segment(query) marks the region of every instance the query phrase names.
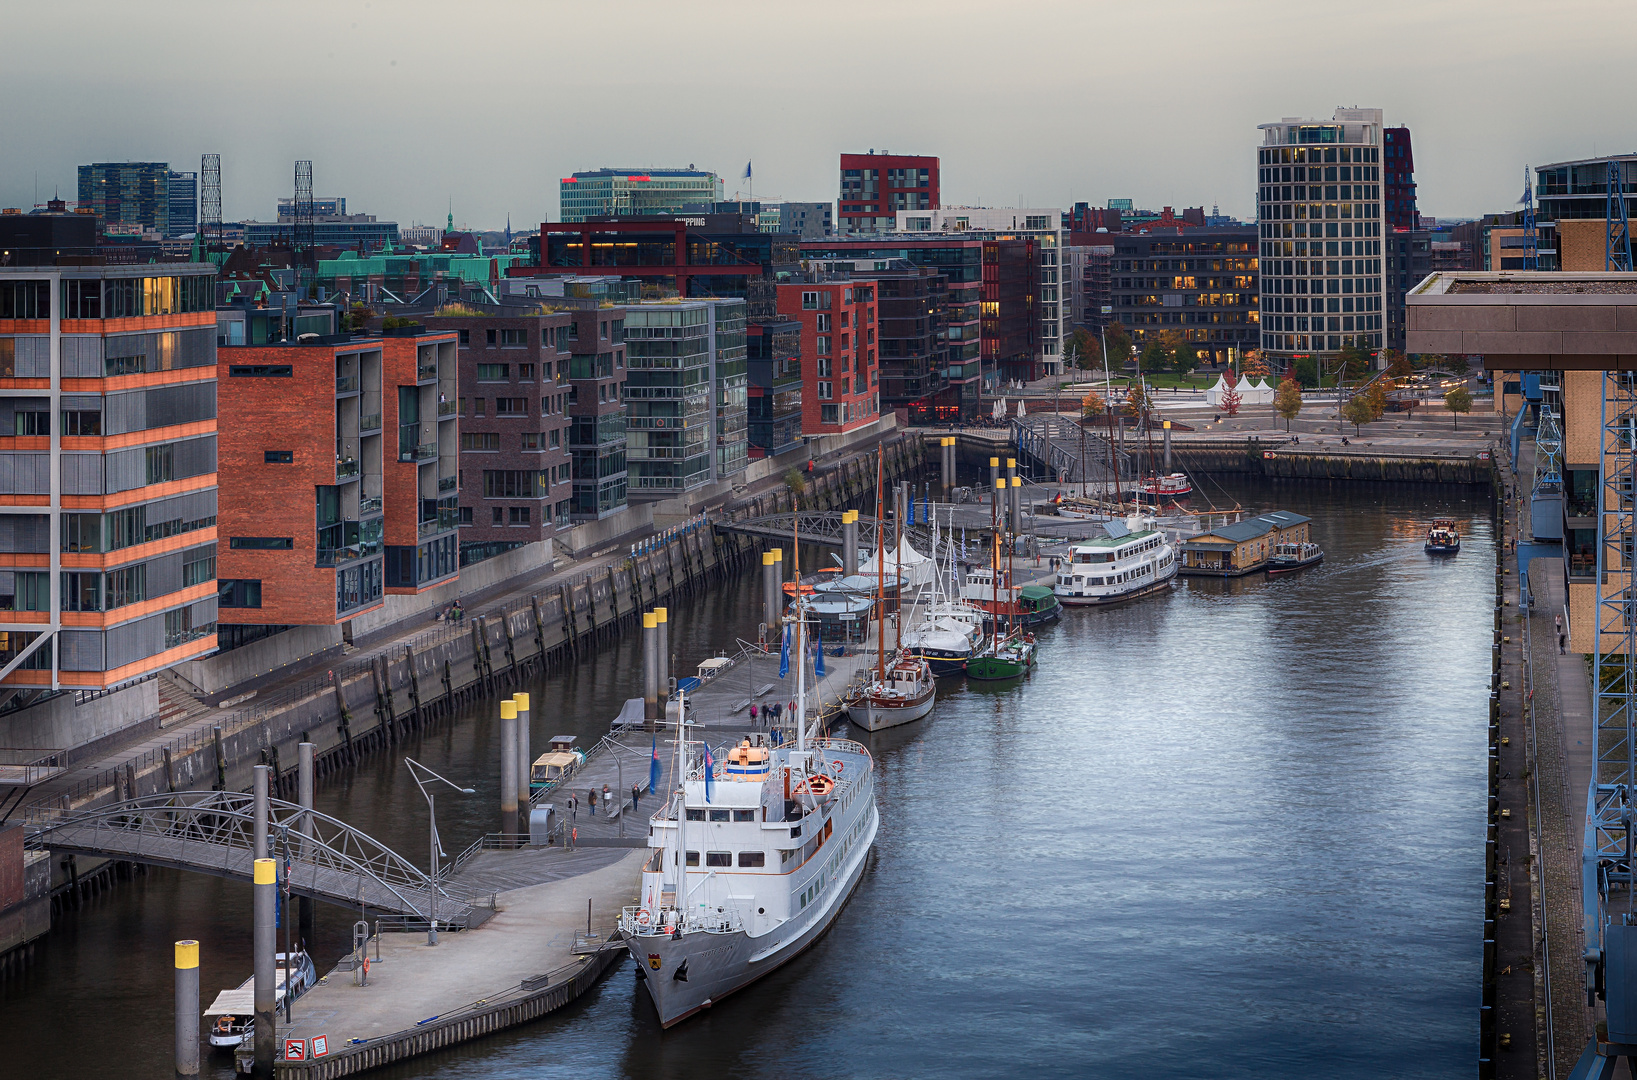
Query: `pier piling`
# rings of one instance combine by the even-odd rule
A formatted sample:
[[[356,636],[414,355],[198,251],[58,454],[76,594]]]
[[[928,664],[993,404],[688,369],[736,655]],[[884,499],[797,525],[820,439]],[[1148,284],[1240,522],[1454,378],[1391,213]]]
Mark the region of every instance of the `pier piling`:
[[[664,607],[655,607],[656,623],[656,656],[658,671],[658,692],[662,716],[667,708],[670,695],[670,657],[668,645],[668,609]]]
[[[769,629],[770,634],[778,624],[780,612],[777,601],[778,584],[776,578],[777,572],[776,549],[764,552],[762,557],[763,569],[762,587],[763,591],[763,622]]]
[[[518,772],[516,760],[518,746],[517,737],[517,706],[514,700],[508,699],[500,702],[500,715],[499,738],[501,747],[500,762],[501,779],[500,788],[501,820],[500,832],[509,838],[518,832],[518,806],[517,783]]]
[[[254,864],[253,925],[253,1002],[254,1006],[253,1077],[257,1080],[274,1080],[275,1036],[276,926],[275,917],[277,882],[276,860],[259,856]],[[265,798],[265,768],[257,767],[260,773],[259,790]]]
[[[662,716],[659,703],[659,670],[657,656],[657,615],[652,611],[643,613],[643,631],[642,635],[643,655],[644,702],[645,729],[654,730]],[[764,571],[769,571],[772,565],[770,555],[764,555]],[[764,588],[770,573],[764,572]]]
[[[516,746],[517,766],[517,804],[521,829],[527,831],[528,816],[531,808],[530,793],[530,779],[532,760],[530,753],[530,711],[531,701],[529,692],[517,692],[512,696],[517,709]]]
[[[200,1074],[200,1005],[199,944],[197,940],[183,940],[175,942],[175,1073],[178,1078],[194,1078]]]
[[[252,768],[253,780],[252,788],[253,800],[253,838],[252,857],[257,860],[265,858],[269,855],[268,836],[270,803],[269,799],[270,767],[266,765],[257,765]]]
[[[848,510],[843,513],[842,521],[843,527],[843,574],[849,577],[858,575],[858,524],[859,514],[857,510]],[[778,623],[776,610],[773,625]]]
[[[940,441],[941,457],[941,481],[943,498],[947,501],[955,484],[955,437],[942,437]]]
[[[315,765],[315,744],[304,740],[298,746],[297,802],[300,807],[309,813],[303,815],[298,831],[302,838],[302,856],[308,857],[312,833],[312,824],[310,813],[314,808],[316,772]],[[313,901],[311,897],[300,896],[298,910],[298,924],[301,941],[305,944],[313,939]]]

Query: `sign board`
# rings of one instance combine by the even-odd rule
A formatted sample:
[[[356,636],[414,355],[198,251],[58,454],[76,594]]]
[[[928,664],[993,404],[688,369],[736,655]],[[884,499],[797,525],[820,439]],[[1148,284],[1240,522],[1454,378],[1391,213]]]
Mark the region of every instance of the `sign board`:
[[[1489,451],[1485,450],[1480,450],[1477,455],[1479,460],[1489,460],[1491,455]]]
[[[306,1060],[306,1041],[302,1039],[296,1039],[286,1038],[284,1042],[284,1060],[289,1061]]]
[[[1101,313],[1105,315],[1111,314],[1113,310],[1112,306],[1106,305],[1101,305]]]
[[[311,1058],[317,1058],[327,1055],[327,1035],[319,1035],[312,1038],[311,1043]]]

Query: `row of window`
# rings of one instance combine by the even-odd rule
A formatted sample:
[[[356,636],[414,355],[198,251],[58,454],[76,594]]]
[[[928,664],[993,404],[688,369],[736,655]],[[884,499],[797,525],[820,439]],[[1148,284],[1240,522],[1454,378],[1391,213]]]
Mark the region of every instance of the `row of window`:
[[[1380,159],[1380,148],[1365,146],[1320,147],[1316,146],[1287,146],[1280,148],[1267,148],[1259,150],[1259,163],[1263,165],[1286,164],[1312,164],[1344,162],[1363,162],[1378,163]],[[1343,128],[1339,126],[1304,126],[1287,128],[1290,143],[1341,142]]]
[[[1304,166],[1276,168],[1264,168],[1259,171],[1259,183],[1265,186],[1282,183],[1335,182],[1373,181],[1381,179],[1379,166],[1350,166],[1327,166],[1323,169],[1315,168],[1310,170]],[[1273,197],[1264,194],[1264,202]]]
[[[143,543],[214,526],[216,522],[212,498],[204,503],[197,500],[172,500],[115,511],[102,515],[91,513],[67,513],[62,516],[61,533],[62,550],[72,552],[113,551]]]
[[[562,415],[568,405],[577,403],[577,388],[571,387],[566,393],[543,395],[540,399],[540,416]],[[526,417],[531,415],[529,397],[496,397],[494,415],[498,417]],[[461,416],[484,417],[489,415],[489,399],[484,397],[460,397],[457,404]],[[599,386],[599,401],[618,400],[618,386]]]

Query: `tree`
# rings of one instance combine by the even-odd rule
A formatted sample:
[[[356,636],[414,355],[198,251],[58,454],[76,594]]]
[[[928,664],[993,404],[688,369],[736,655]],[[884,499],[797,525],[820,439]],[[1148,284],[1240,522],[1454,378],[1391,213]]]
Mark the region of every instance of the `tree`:
[[[1098,417],[1103,415],[1106,409],[1106,402],[1104,398],[1095,392],[1088,392],[1082,399],[1081,405],[1083,418]]]
[[[1084,328],[1078,328],[1071,334],[1070,347],[1077,367],[1082,370],[1092,370],[1101,366],[1101,348],[1097,335]]]
[[[1343,370],[1347,376],[1355,378],[1361,377],[1371,369],[1371,358],[1368,351],[1356,343],[1356,339],[1348,338],[1345,343],[1339,355],[1343,363]]]
[[[1167,368],[1169,360],[1165,347],[1156,341],[1146,346],[1140,356],[1140,370],[1145,373],[1152,373],[1163,372]]]
[[[1287,421],[1287,433],[1290,429],[1290,423],[1300,412],[1303,404],[1299,385],[1296,379],[1287,375],[1280,383],[1274,399],[1275,408],[1278,414]]]
[[[1408,357],[1403,353],[1394,349],[1386,349],[1381,355],[1381,359],[1386,363],[1386,372],[1396,378],[1403,378],[1412,374],[1413,369]]]
[[[1359,434],[1363,425],[1371,422],[1374,418],[1373,411],[1366,394],[1356,393],[1351,396],[1342,409],[1342,415],[1345,420],[1355,425],[1355,435]]]
[[[1134,417],[1141,417],[1152,410],[1153,405],[1145,384],[1141,380],[1131,383],[1129,388],[1124,409],[1125,414]]]
[[[1246,378],[1266,380],[1269,376],[1270,371],[1259,350],[1251,350],[1246,353],[1241,364],[1241,372]]]
[[[1386,412],[1387,400],[1384,380],[1378,378],[1370,383],[1368,387],[1358,396],[1364,397],[1370,409],[1372,422],[1381,419]]]
[[[1130,336],[1120,322],[1113,322],[1106,327],[1102,335],[1103,341],[1106,346],[1109,365],[1112,371],[1121,371],[1130,357],[1132,345]]]
[[[1304,388],[1319,388],[1319,377],[1317,364],[1314,358],[1309,356],[1305,356],[1296,359],[1292,365],[1291,372],[1297,382]]]
[[[1242,402],[1242,395],[1230,384],[1224,391],[1220,400],[1222,410],[1230,417],[1236,417]]]
[[[1470,412],[1472,405],[1472,396],[1465,386],[1458,386],[1453,388],[1444,395],[1445,406],[1452,414],[1456,414],[1454,419],[1455,429],[1458,430],[1458,415]]]
[[[1176,373],[1185,375],[1192,371],[1198,364],[1198,354],[1193,344],[1185,339],[1177,341],[1173,346],[1171,356],[1172,368]]]

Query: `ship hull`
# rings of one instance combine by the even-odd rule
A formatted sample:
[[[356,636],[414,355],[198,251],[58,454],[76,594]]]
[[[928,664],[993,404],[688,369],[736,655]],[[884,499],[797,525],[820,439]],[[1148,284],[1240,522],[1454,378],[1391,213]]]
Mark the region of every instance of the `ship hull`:
[[[923,697],[903,703],[884,704],[873,701],[867,696],[855,706],[849,707],[849,718],[856,724],[872,732],[912,722],[924,718],[932,711],[935,695],[929,686]]]
[[[1082,596],[1059,594],[1059,600],[1066,607],[1106,607],[1128,602],[1168,590],[1175,578],[1175,573],[1161,580],[1144,585],[1126,592],[1100,596]]]
[[[1322,554],[1299,560],[1286,560],[1270,559],[1267,564],[1267,574],[1274,575],[1288,573],[1319,564],[1323,558]]]
[[[832,903],[801,922],[786,923],[769,934],[754,938],[744,932],[714,933],[696,931],[679,937],[661,934],[627,936],[626,943],[664,1028],[668,1028],[709,1007],[798,957],[831,927],[860,881],[879,825],[879,816],[872,806],[867,842],[859,844],[844,874],[831,891]]]
[[[1002,681],[1023,677],[1034,664],[1034,656],[1031,652],[1026,660],[1015,660],[990,656],[977,657],[967,663],[967,677],[983,681]]]

